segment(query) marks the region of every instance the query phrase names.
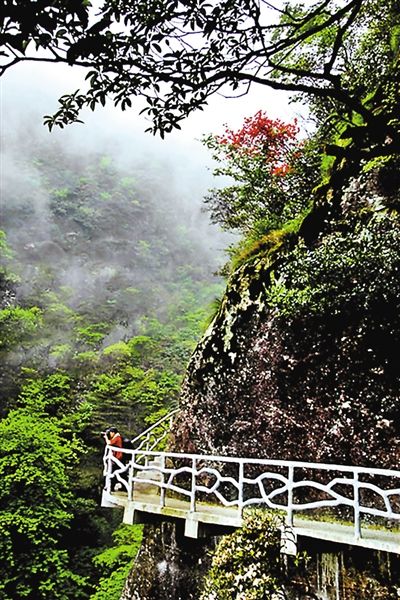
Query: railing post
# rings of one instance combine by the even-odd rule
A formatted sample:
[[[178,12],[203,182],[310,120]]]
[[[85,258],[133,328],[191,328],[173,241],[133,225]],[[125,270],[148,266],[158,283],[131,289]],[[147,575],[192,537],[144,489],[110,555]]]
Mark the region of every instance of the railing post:
[[[196,480],[196,465],[197,461],[195,457],[192,460],[192,472],[191,485],[190,506],[190,512],[195,512],[196,508],[195,494]]]
[[[294,466],[291,464],[288,468],[288,495],[287,512],[286,523],[289,527],[293,527],[293,493],[294,471]]]
[[[161,456],[161,478],[160,499],[160,506],[163,507],[165,506],[165,500],[166,490],[164,486],[165,484],[165,475],[164,471],[165,467],[165,456],[163,453]]]
[[[354,482],[353,487],[354,485],[354,536],[355,540],[359,540],[362,536],[361,531],[360,515],[359,492],[359,480],[358,473],[356,470],[353,475]]]
[[[146,454],[149,450],[150,442],[150,435],[149,433],[146,437],[146,441],[145,448]],[[147,468],[149,461],[149,457],[147,453],[145,456],[145,465]]]
[[[128,501],[132,501],[133,497],[133,484],[134,486],[133,477],[133,472],[134,468],[133,465],[135,461],[134,462],[135,453],[133,453],[132,452],[129,466],[128,477]]]
[[[239,464],[238,488],[238,517],[242,519],[243,507],[243,503],[244,499],[243,495],[243,491],[244,469],[244,461],[240,460],[238,464]]]
[[[111,485],[112,465],[111,452],[109,446],[106,446],[104,459],[105,467],[105,489],[107,492],[111,492]]]

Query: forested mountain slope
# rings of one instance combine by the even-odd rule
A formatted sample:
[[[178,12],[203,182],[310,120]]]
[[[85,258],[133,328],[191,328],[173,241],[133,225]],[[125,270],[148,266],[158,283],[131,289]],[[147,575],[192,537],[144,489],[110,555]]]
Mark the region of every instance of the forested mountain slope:
[[[20,261],[3,272],[4,307],[1,316],[4,361],[1,478],[0,592],[11,598],[117,598],[138,542],[131,529],[116,531],[117,548],[106,549],[91,562],[96,549],[109,543],[111,529],[95,505],[101,423],[118,418],[129,428],[155,418],[178,398],[182,363],[196,334],[200,338],[185,375],[173,440],[175,450],[398,467],[400,455],[399,367],[400,227],[400,0],[314,0],[302,3],[260,0],[104,2],[96,9],[89,2],[61,3],[44,0],[45,11],[27,11],[23,0],[16,0],[5,9],[3,73],[22,62],[39,60],[37,49],[49,51],[49,62],[87,67],[85,86],[61,97],[57,113],[44,117],[49,129],[77,122],[82,110],[111,102],[125,110],[142,96],[151,131],[166,135],[216,94],[243,96],[258,85],[295,94],[295,99],[306,104],[313,134],[299,140],[297,124],[271,120],[265,105],[238,130],[210,136],[204,141],[220,163],[216,172],[231,179],[205,199],[213,220],[243,236],[230,250],[229,279],[214,319],[201,337],[193,300],[204,276],[196,269],[188,278],[187,256],[192,256],[173,220],[180,210],[160,214],[137,169],[116,182],[108,157],[66,165],[76,176],[63,178],[54,147],[35,170],[26,169],[37,203],[24,202],[13,219],[24,243],[19,247],[12,227],[8,227],[10,246],[29,260],[22,283]],[[344,600],[396,600],[399,596],[399,557],[324,547],[337,560],[329,591],[320,588],[320,551],[281,560],[278,521],[265,514],[254,517],[231,539],[187,541],[173,522],[146,529],[140,553],[123,591],[125,600],[259,600],[329,598]],[[133,241],[123,224],[140,216],[143,220]],[[22,233],[40,218],[43,225],[36,239]],[[99,450],[80,461],[82,442]],[[121,244],[102,224],[109,221],[120,231]],[[134,276],[144,287],[130,281],[131,255],[139,267]],[[177,274],[172,287],[164,281],[164,268]],[[185,302],[172,309],[165,291]],[[88,241],[79,257],[72,252],[84,239]],[[174,256],[175,238],[186,254]],[[14,182],[16,204],[24,196]],[[145,320],[135,309],[145,304]],[[105,252],[101,230],[112,253]],[[145,196],[152,211],[142,210]],[[113,221],[119,211],[124,222]]]
[[[121,517],[99,508],[99,494],[102,487],[102,429],[116,424],[124,435],[133,437],[177,402],[182,374],[196,340],[205,326],[211,300],[220,293],[220,283],[214,276],[219,260],[215,248],[219,234],[206,234],[206,219],[200,212],[198,201],[183,197],[167,166],[158,161],[121,167],[107,153],[80,153],[59,143],[32,136],[21,139],[16,135],[13,143],[5,146],[2,200],[0,347],[1,363],[1,439],[0,471],[3,483],[0,495],[2,538],[0,544],[3,561],[0,570],[0,594],[7,598],[88,598],[95,593],[98,600],[120,588],[140,537],[138,530],[116,532],[117,548],[92,561],[94,556],[113,543],[111,536]]]
[[[39,146],[32,140],[22,155],[8,151],[2,211],[2,224],[12,256],[4,262],[15,275],[14,282],[5,283],[4,306],[15,304],[25,308],[37,307],[40,311],[40,325],[35,332],[34,344],[27,338],[20,356],[17,349],[21,340],[15,339],[12,355],[7,358],[17,364],[28,357],[33,365],[48,361],[51,366],[61,366],[67,362],[96,360],[89,352],[100,350],[122,340],[165,326],[176,318],[190,319],[188,312],[193,313],[213,296],[213,274],[218,263],[202,233],[205,221],[199,214],[199,208],[180,198],[169,176],[167,167],[160,164],[149,167],[142,164],[123,171],[113,164],[113,159],[106,155],[77,156],[55,143]],[[178,356],[177,364],[182,365]]]

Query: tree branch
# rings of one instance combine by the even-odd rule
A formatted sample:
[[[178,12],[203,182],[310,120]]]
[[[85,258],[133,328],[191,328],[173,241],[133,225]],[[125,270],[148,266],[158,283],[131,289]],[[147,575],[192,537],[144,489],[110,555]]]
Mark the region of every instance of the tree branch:
[[[341,47],[343,43],[343,39],[345,34],[353,23],[355,19],[361,8],[361,0],[355,4],[354,8],[347,21],[342,28],[340,28],[336,37],[333,47],[331,57],[329,62],[325,64],[324,69],[324,73],[330,73],[336,60]]]

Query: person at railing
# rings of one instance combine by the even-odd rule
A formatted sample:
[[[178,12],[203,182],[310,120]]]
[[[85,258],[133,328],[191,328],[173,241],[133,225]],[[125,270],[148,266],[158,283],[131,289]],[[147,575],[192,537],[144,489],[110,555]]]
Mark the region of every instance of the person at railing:
[[[119,461],[123,461],[123,452],[116,449],[123,447],[123,440],[121,435],[116,427],[111,427],[102,432],[102,435],[107,445],[111,446],[116,448],[112,449],[112,455]],[[113,472],[120,468],[118,464],[113,460],[109,460],[110,473],[112,477]],[[118,491],[122,489],[122,483],[113,481],[114,485],[112,487],[114,491]]]
[[[109,427],[104,433],[103,431],[103,436],[105,440],[106,444],[118,448],[123,448],[123,442],[122,437],[117,428],[113,427]],[[123,456],[123,452],[116,450],[111,450],[116,459],[121,460]]]

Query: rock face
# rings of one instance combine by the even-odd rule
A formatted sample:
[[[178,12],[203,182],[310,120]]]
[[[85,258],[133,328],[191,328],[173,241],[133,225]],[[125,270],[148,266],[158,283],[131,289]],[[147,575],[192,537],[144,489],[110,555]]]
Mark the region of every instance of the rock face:
[[[201,540],[195,540],[184,537],[183,532],[179,524],[165,522],[157,526],[146,526],[144,532],[144,541],[131,574],[127,580],[120,600],[196,600],[202,585],[202,580],[210,565],[211,560],[208,552],[214,548],[215,539]]]
[[[358,548],[343,547],[325,542],[323,548],[315,541],[304,538],[301,550],[307,553],[307,568],[298,567],[292,557],[282,557],[282,568],[286,573],[290,583],[284,587],[285,600],[397,600],[400,593],[400,556],[383,552],[373,552]],[[210,555],[219,540],[215,537],[200,541],[184,538],[179,527],[171,523],[165,523],[160,526],[150,526],[146,528],[143,544],[120,600],[199,600],[203,589],[203,582],[211,563]],[[213,596],[213,600],[220,600],[218,596]]]
[[[340,548],[334,545],[325,544],[323,553],[318,548],[318,544],[310,540],[304,548],[310,558],[306,572],[294,574],[293,579],[299,587],[303,587],[303,594],[300,598],[313,598],[321,600],[395,600],[400,590],[400,557],[391,554],[367,551],[359,548],[344,547]]]
[[[309,239],[299,235],[273,252],[267,248],[250,257],[231,275],[220,310],[193,354],[182,390],[180,414],[174,431],[173,447],[175,451],[363,465],[397,469],[400,461],[400,367],[400,227],[397,209],[399,202],[398,186],[385,191],[377,177],[361,178],[352,181],[334,202],[334,218]],[[200,595],[207,546],[200,543],[187,554],[187,542],[179,542],[173,525],[147,534],[138,564],[128,584],[123,600],[197,599]],[[332,549],[334,557],[329,560],[312,547],[313,560],[306,578],[310,583],[301,598],[353,600],[379,598],[396,599],[399,565],[393,557],[364,558],[363,570],[351,550]],[[336,585],[326,573],[327,560],[335,565]]]
[[[308,246],[302,243],[274,260],[267,254],[250,260],[232,275],[219,313],[198,346],[190,362],[182,394],[180,417],[175,432],[175,448],[192,452],[354,464],[396,468],[400,458],[400,416],[399,387],[400,323],[399,317],[400,231],[397,214],[384,209],[387,199],[375,189],[365,189],[357,180],[342,197],[341,217],[330,231]],[[360,212],[360,204],[365,208],[364,223],[355,222],[352,208]]]

